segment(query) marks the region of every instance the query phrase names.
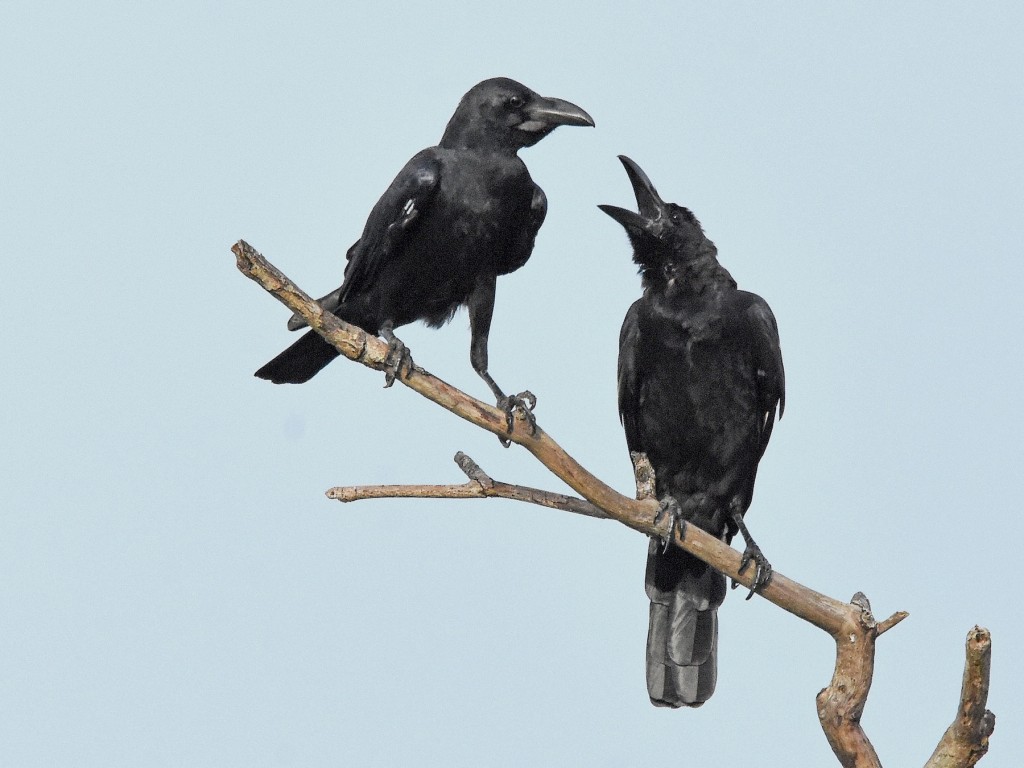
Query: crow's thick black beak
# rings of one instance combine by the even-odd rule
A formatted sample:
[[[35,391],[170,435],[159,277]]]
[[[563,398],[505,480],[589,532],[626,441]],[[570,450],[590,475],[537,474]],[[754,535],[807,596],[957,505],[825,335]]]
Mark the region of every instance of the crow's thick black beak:
[[[665,205],[653,184],[647,175],[636,163],[626,156],[620,154],[619,158],[629,177],[638,206],[640,215],[652,222],[661,218],[664,214]]]
[[[519,129],[527,132],[548,131],[560,125],[587,126],[594,127],[594,119],[584,110],[571,102],[556,98],[536,97],[523,109],[528,119],[519,125]]]
[[[639,212],[633,212],[619,207],[608,205],[598,205],[601,210],[625,227],[639,230],[657,236],[665,214],[665,206],[652,182],[642,169],[628,157],[620,154],[619,158],[625,169],[632,185]]]
[[[628,229],[633,229],[642,232],[646,232],[646,220],[635,212],[620,207],[603,204],[599,204],[598,208],[604,212],[624,227]]]

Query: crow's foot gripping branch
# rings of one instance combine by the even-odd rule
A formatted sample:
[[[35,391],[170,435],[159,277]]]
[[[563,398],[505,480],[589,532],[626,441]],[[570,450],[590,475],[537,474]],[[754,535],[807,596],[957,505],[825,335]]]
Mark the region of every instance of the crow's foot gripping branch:
[[[536,396],[531,391],[527,390],[514,395],[505,396],[501,394],[497,400],[497,407],[505,413],[508,434],[512,433],[516,412],[520,414],[528,424],[531,436],[536,434],[537,422],[533,413],[537,400]],[[509,447],[511,441],[498,437],[504,447]]]
[[[773,570],[771,565],[751,536],[743,520],[743,510],[741,505],[734,502],[731,511],[733,519],[745,542],[745,547],[738,570],[740,574],[744,573],[750,564],[754,563],[756,568],[750,591],[745,599],[749,600],[755,593],[764,587],[771,581]],[[735,579],[732,583],[732,588],[737,587],[738,583]]]
[[[388,342],[388,351],[384,362],[385,380],[385,388],[391,387],[396,378],[400,375],[403,365],[405,369],[404,378],[408,379],[412,372],[414,365],[411,354],[405,344],[394,335],[392,323],[387,323],[380,329],[380,336]]]
[[[685,540],[685,535],[687,520],[687,512],[673,496],[666,495],[659,500],[659,510],[655,517],[655,526],[660,525],[662,518],[667,515],[671,518],[671,524],[667,536],[662,539],[662,552],[666,551],[673,540],[677,529],[681,540]],[[690,501],[689,497],[686,502]]]

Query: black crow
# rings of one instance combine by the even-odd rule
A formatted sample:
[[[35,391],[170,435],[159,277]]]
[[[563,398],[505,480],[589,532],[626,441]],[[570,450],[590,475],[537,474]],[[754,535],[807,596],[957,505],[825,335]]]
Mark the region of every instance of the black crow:
[[[619,410],[630,452],[646,453],[655,472],[656,494],[681,528],[690,523],[729,543],[738,530],[745,539],[744,566],[755,563],[755,590],[768,583],[772,569],[747,531],[742,519],[751,501],[758,466],[777,418],[784,410],[784,373],[776,321],[764,299],[738,288],[730,273],[718,263],[716,246],[705,235],[697,218],[686,208],[662,201],[648,177],[631,159],[620,156],[635,192],[639,213],[604,205],[599,207],[626,229],[642,279],[643,296],[628,309],[620,334],[618,372]],[[647,682],[650,699],[656,706],[699,706],[712,695],[716,683],[717,609],[726,595],[725,577],[682,549],[651,540],[645,582],[651,604],[647,654]]]
[[[560,125],[594,126],[592,118],[578,106],[564,100],[542,97],[514,80],[496,77],[477,84],[463,96],[438,145],[419,152],[407,163],[371,211],[359,240],[348,250],[343,285],[320,300],[327,311],[389,341],[388,387],[404,363],[407,376],[412,367],[406,348],[392,331],[419,319],[436,328],[448,322],[460,306],[468,305],[472,335],[470,357],[473,368],[487,383],[507,415],[510,432],[514,408],[532,408],[533,396],[526,392],[508,398],[488,373],[487,342],[495,300],[496,277],[518,270],[529,259],[547,208],[546,197],[516,152],[537,143]],[[337,351],[312,330],[254,374],[277,384],[306,382],[338,355]],[[288,323],[291,330],[306,325],[297,315]]]

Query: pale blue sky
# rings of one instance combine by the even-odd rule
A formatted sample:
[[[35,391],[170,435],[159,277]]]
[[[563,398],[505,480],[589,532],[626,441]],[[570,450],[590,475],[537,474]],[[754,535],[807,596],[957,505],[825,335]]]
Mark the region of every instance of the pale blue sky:
[[[406,8],[382,3],[4,3],[0,10],[0,204],[2,404],[0,408],[0,764],[7,766],[436,766],[829,765],[833,759],[816,721],[814,695],[831,677],[831,639],[760,600],[732,595],[723,606],[718,693],[701,711],[654,710],[644,691],[644,539],[620,526],[501,501],[329,503],[322,491],[344,483],[462,481],[451,455],[464,449],[498,479],[561,488],[523,449],[510,449],[369,370],[339,361],[304,387],[273,387],[250,374],[287,343],[286,310],[236,272],[230,245],[243,236],[313,294],[333,288],[370,207],[411,153],[436,142],[461,94],[480,79],[503,74],[588,109],[597,129],[562,129],[523,155],[550,204],[530,265],[500,282],[491,346],[492,374],[507,388],[537,392],[539,423],[589,468],[626,493],[632,482],[614,397],[617,327],[639,288],[623,231],[594,206],[633,200],[616,154],[627,153],[647,170],[665,198],[693,208],[741,286],[765,296],[778,318],[787,370],[788,408],[765,458],[748,523],[777,570],[843,600],[863,589],[879,616],[906,609],[912,617],[881,640],[865,724],[886,765],[922,765],[956,710],[966,631],[977,622],[994,632],[992,768],[1019,765],[1024,749],[1024,626],[1020,606],[1022,365],[1024,12],[1018,4],[729,4],[525,2],[497,7],[442,1]],[[403,329],[417,362],[477,396],[489,394],[468,365],[468,323],[462,313],[445,330]]]

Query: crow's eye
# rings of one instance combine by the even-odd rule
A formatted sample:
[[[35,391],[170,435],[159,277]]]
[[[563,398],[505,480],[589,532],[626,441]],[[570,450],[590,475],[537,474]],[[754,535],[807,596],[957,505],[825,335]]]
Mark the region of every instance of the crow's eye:
[[[678,211],[674,211],[670,214],[670,218],[673,223],[678,224],[681,222],[681,216]]]
[[[525,105],[525,101],[522,97],[517,95],[513,95],[508,98],[507,103],[510,107],[514,109],[518,109]]]

